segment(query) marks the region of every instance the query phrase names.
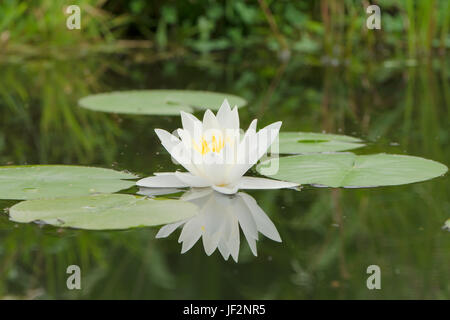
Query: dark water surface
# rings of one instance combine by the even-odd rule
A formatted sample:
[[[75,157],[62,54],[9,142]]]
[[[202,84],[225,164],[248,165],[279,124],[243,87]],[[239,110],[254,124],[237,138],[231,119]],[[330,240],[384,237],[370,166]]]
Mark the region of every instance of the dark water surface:
[[[363,189],[336,189],[305,187],[302,191],[284,190],[249,192],[274,222],[283,240],[281,244],[262,237],[258,243],[258,256],[254,258],[242,234],[239,262],[225,261],[218,252],[207,258],[200,241],[186,254],[181,255],[177,232],[166,239],[154,239],[158,228],[147,228],[123,231],[83,231],[9,222],[7,212],[0,215],[0,298],[184,298],[195,299],[226,298],[334,299],[427,298],[450,299],[450,233],[441,228],[450,216],[449,177],[445,176],[431,181],[395,187]],[[400,61],[381,62],[364,65],[350,62],[345,66],[312,66],[299,57],[280,65],[276,57],[262,56],[259,52],[147,62],[152,58],[143,53],[129,57],[106,57],[87,56],[80,59],[64,61],[35,60],[0,65],[0,164],[82,164],[129,170],[146,177],[156,171],[172,171],[176,168],[154,134],[154,127],[172,131],[181,125],[179,117],[134,116],[97,113],[77,107],[77,100],[90,93],[116,90],[164,88],[209,90],[236,94],[248,99],[249,106],[240,110],[241,124],[245,129],[253,118],[259,118],[259,128],[277,120],[283,120],[282,131],[322,131],[355,135],[369,142],[367,147],[354,151],[359,154],[383,152],[416,155],[442,162],[448,166],[450,157],[449,114],[450,99],[448,62],[438,60],[409,67]],[[72,264],[80,265],[82,273],[82,291],[69,291],[66,286],[66,267]],[[381,269],[381,290],[368,290],[366,285],[368,265],[378,265]],[[10,207],[15,201],[0,200],[0,208]]]

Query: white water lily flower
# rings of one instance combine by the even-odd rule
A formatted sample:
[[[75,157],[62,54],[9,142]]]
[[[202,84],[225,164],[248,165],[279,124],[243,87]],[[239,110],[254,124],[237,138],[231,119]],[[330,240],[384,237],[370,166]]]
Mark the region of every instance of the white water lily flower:
[[[245,134],[241,135],[239,124],[239,119],[237,106],[232,111],[226,99],[215,116],[211,110],[206,110],[202,122],[191,114],[181,111],[181,117],[183,128],[176,131],[177,136],[161,129],[154,129],[165,149],[170,153],[173,159],[184,167],[189,172],[155,173],[155,176],[145,178],[138,181],[137,186],[151,188],[210,187],[219,192],[227,194],[234,194],[240,189],[269,189],[290,188],[298,186],[298,184],[276,180],[256,177],[247,177],[243,176],[267,151],[277,137],[281,126],[281,122],[276,122],[256,132],[257,119],[253,120]]]
[[[257,255],[256,242],[258,239],[258,232],[275,241],[281,242],[280,236],[275,226],[262,209],[260,208],[255,199],[246,193],[240,192],[232,196],[226,195],[216,192],[210,188],[204,188],[200,189],[193,189],[183,194],[180,200],[188,201],[197,205],[199,209],[199,213],[193,217],[185,220],[163,226],[156,235],[156,238],[166,238],[178,228],[182,226],[182,230],[178,242],[182,243],[182,248],[181,253],[184,253],[191,249],[201,237],[205,252],[209,256],[218,248],[225,260],[228,260],[230,254],[237,263],[240,244],[240,235],[239,226],[242,230],[252,252],[255,256]],[[140,194],[145,194],[145,190],[141,190]]]

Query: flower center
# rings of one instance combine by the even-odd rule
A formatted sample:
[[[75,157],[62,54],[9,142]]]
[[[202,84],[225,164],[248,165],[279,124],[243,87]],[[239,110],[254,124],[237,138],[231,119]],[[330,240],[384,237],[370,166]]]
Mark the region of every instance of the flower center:
[[[193,146],[195,150],[203,155],[208,154],[206,153],[213,152],[218,153],[224,148],[225,144],[225,143],[224,139],[220,136],[212,135],[211,139],[208,140],[203,137],[202,138],[198,144],[196,141],[193,141]]]

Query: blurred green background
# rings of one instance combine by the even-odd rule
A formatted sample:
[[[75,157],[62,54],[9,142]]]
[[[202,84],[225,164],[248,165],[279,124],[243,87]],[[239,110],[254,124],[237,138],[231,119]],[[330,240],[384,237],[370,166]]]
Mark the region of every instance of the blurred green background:
[[[129,170],[144,175],[175,168],[152,130],[156,127],[172,130],[180,126],[178,117],[132,116],[97,113],[77,108],[77,100],[90,93],[130,89],[194,89],[227,92],[242,96],[249,101],[249,107],[241,109],[241,126],[247,127],[251,119],[258,118],[261,126],[279,120],[283,121],[282,130],[342,133],[362,137],[370,144],[356,153],[384,152],[417,155],[449,164],[450,76],[448,53],[449,47],[450,0],[370,1],[332,0],[310,1],[186,1],[102,0],[64,1],[42,0],[29,1],[1,0],[0,5],[0,165],[47,163],[82,164]],[[450,233],[441,228],[450,216],[449,175],[431,181],[396,187],[365,189],[316,189],[309,186],[301,191],[260,191],[251,193],[277,226],[283,241],[282,245],[261,237],[258,246],[259,256],[254,259],[246,243],[241,242],[240,262],[224,261],[218,252],[207,258],[200,244],[182,256],[176,235],[164,240],[154,239],[157,229],[149,228],[116,232],[92,232],[17,224],[9,222],[7,210],[15,201],[0,200],[0,209],[6,209],[0,216],[0,297],[27,299],[79,298],[206,299],[382,299],[450,299]],[[66,267],[71,264],[80,265],[82,274],[82,291],[69,291],[66,287]],[[381,30],[367,30],[365,7],[375,3],[381,7]],[[81,30],[67,30],[65,8],[73,3],[81,7]],[[368,290],[366,268],[373,264],[380,265],[382,274],[382,290]]]

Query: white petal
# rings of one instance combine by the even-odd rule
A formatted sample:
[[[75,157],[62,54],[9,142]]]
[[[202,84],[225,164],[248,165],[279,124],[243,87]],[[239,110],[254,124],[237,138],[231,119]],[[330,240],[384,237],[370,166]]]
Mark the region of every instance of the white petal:
[[[213,185],[212,188],[216,191],[225,194],[233,194],[237,192],[238,191],[238,187],[236,186],[229,186],[231,185],[221,186]]]
[[[156,238],[165,238],[167,237],[180,226],[185,223],[186,223],[186,219],[182,221],[166,225],[160,228],[160,229],[156,235]]]
[[[222,153],[209,152],[203,156],[203,162],[201,167],[203,171],[204,177],[207,177],[211,184],[216,184],[218,185],[226,183],[227,167]],[[222,152],[224,148],[223,147]]]
[[[257,203],[255,199],[249,195],[245,193],[241,192],[239,194],[245,202],[251,211],[259,232],[260,232],[266,237],[278,242],[282,242],[281,238],[274,224],[266,214],[260,207]]]
[[[239,124],[239,115],[237,106],[235,106],[231,112],[228,121],[228,127],[234,130],[239,130],[240,125]]]
[[[244,176],[239,180],[238,185],[239,189],[272,189],[291,188],[299,186],[299,184],[295,183],[271,179],[256,177],[248,177]]]
[[[219,124],[223,129],[238,130],[239,130],[239,116],[237,107],[235,107],[232,111],[226,98],[218,112],[216,117]]]
[[[221,127],[216,117],[211,110],[208,109],[204,114],[203,121],[203,135],[204,133],[210,130],[217,130],[221,128]]]
[[[187,131],[190,135],[192,139],[197,139],[201,136],[202,132],[202,122],[193,115],[189,113],[183,112],[185,111],[180,111],[182,122],[183,129]]]
[[[281,121],[272,124],[262,129],[255,135],[255,134],[252,128],[247,131],[239,147],[238,154],[238,164],[231,174],[234,181],[244,175],[267,151],[271,144],[274,142],[278,135],[281,125]]]
[[[251,126],[252,127],[248,129],[238,147],[236,153],[236,162],[235,166],[231,168],[230,172],[228,174],[229,182],[237,182],[253,165],[257,161],[256,156],[256,152],[251,150],[257,146],[257,137],[256,132],[253,127],[256,125],[256,121],[253,121]]]
[[[178,138],[166,131],[161,129],[155,129],[155,132],[160,140],[165,149],[168,151],[171,156],[187,170],[195,174],[198,174],[198,170],[193,165],[191,159],[191,153],[192,153],[190,149],[186,149],[184,144]]]
[[[168,132],[168,131],[161,129],[156,129],[154,130],[161,142],[168,152],[171,153],[172,149],[178,145],[181,141],[176,137]]]
[[[257,135],[258,135],[258,154],[257,156],[258,160],[266,153],[268,149],[273,143],[278,136],[280,128],[283,122],[279,121],[274,123],[273,123],[260,130]]]
[[[179,136],[181,140],[184,144],[186,148],[192,149],[193,147],[193,138],[191,134],[188,130],[182,129],[177,129],[178,136]]]
[[[252,130],[256,131],[257,127],[257,119],[254,119],[250,124],[248,130]]]
[[[215,167],[205,168],[205,175],[207,171],[211,172],[217,177],[212,181],[217,185],[223,185],[234,184],[235,181],[231,180],[230,173],[233,172],[236,165],[236,150],[235,145],[230,143],[226,143],[222,150],[220,152],[217,158]]]
[[[157,175],[149,177],[143,178],[136,182],[136,185],[140,187],[155,188],[175,188],[186,187],[189,185],[177,178],[177,177],[174,172],[170,174],[167,174]]]
[[[181,181],[187,185],[191,187],[195,187],[200,188],[210,186],[211,184],[210,182],[206,180],[201,177],[185,172],[175,172],[175,176]]]
[[[251,122],[248,130],[244,135],[241,142],[239,130],[236,130],[226,133],[228,138],[233,142],[225,144],[225,146],[221,151],[224,163],[223,170],[225,179],[224,184],[233,184],[242,176],[244,172],[248,170],[248,165],[245,164],[250,161],[245,156],[249,154],[247,151],[253,140],[256,144],[256,129],[257,121],[256,119]]]
[[[256,135],[257,123],[257,119],[254,119],[250,124],[246,132],[245,133],[243,138],[242,141],[250,134],[255,133]]]
[[[226,123],[230,113],[231,113],[231,109],[227,99],[225,99],[222,104],[218,112],[216,117],[220,124],[221,123]]]

